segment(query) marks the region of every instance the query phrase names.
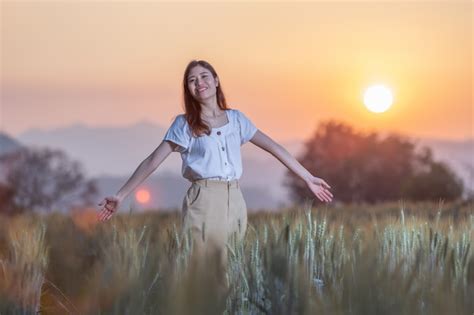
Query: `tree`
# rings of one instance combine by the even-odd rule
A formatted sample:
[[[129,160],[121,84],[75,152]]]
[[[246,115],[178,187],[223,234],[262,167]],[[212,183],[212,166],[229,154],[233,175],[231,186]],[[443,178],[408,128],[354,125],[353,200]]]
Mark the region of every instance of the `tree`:
[[[4,170],[5,184],[13,195],[9,209],[13,208],[17,211],[27,211],[31,210],[50,211],[54,209],[62,209],[73,206],[80,206],[93,203],[92,199],[97,192],[96,183],[92,180],[86,180],[83,174],[82,168],[79,162],[70,160],[64,152],[47,148],[22,148],[22,149],[0,157],[0,164]]]
[[[416,158],[415,165],[417,165],[415,172],[404,185],[402,188],[402,195],[408,199],[423,200],[432,200],[437,199],[454,200],[462,195],[464,186],[462,180],[458,178],[455,174],[445,163],[441,162],[433,161],[431,148],[424,148],[420,154]]]
[[[0,213],[4,213],[5,214],[10,215],[16,212],[13,206],[13,204],[14,190],[10,187],[4,184],[0,184]]]
[[[423,200],[427,197],[434,198],[454,199],[459,197],[462,192],[462,185],[446,165],[433,161],[431,155],[421,156],[415,153],[415,145],[407,139],[397,134],[390,134],[383,139],[375,132],[364,133],[355,131],[350,125],[332,120],[321,123],[312,137],[305,142],[305,150],[298,160],[314,175],[323,178],[331,185],[335,200],[346,202],[365,202],[372,203],[403,198],[409,198],[415,200]],[[303,181],[287,170],[285,184],[289,187],[293,200],[299,203],[314,197]],[[425,186],[433,191],[430,195],[423,192],[424,188],[417,186],[420,174],[424,174]],[[449,183],[450,188],[438,185],[439,182]]]

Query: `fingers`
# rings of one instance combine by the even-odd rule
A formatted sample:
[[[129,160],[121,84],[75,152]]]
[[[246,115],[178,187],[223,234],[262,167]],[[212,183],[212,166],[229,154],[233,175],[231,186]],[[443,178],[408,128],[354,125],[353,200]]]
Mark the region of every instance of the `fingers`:
[[[326,188],[330,189],[331,188],[329,184],[326,184],[328,183],[323,180],[321,180],[321,184],[325,186]]]
[[[329,202],[332,200],[333,196],[333,194],[327,189],[330,189],[331,188],[329,184],[327,184],[327,182],[322,179],[320,179],[321,192],[321,196],[320,200],[323,201]]]
[[[319,185],[323,188],[330,189],[331,187],[326,181],[321,178],[315,177],[313,177],[311,181],[312,181],[313,184]]]
[[[110,219],[113,213],[114,212],[108,211],[106,211],[104,217],[103,221],[106,221]]]
[[[112,215],[116,210],[118,203],[116,199],[116,198],[111,197],[107,197],[98,204],[102,208],[99,214],[98,215],[98,220],[101,221],[105,221],[110,219]]]
[[[315,195],[322,201],[325,202],[331,202],[332,200],[333,195],[327,190],[323,188],[322,189],[322,190]]]
[[[331,202],[333,197],[333,194],[327,189],[331,188],[323,179],[319,178],[312,178],[314,179],[308,183],[309,187],[318,198],[320,200],[324,202]],[[317,186],[312,186],[315,185]]]
[[[98,217],[100,221],[104,221],[106,218],[109,211],[109,210],[104,207],[99,214]]]
[[[106,212],[107,211],[103,210],[99,213],[98,218],[99,221],[103,221],[105,220]]]
[[[327,183],[327,182],[322,179],[319,179],[318,183],[322,188],[326,189],[330,189],[332,187],[328,184]]]
[[[324,202],[330,202],[332,199],[328,196],[321,192],[322,193],[318,193],[317,195],[320,200]]]
[[[324,202],[331,202],[331,198],[324,195],[324,194],[320,194],[318,195],[320,200]]]
[[[332,199],[333,195],[329,190],[323,189],[324,193],[325,193],[330,197],[331,197]]]
[[[99,213],[98,218],[101,221],[105,221],[110,219],[114,211],[112,210],[110,210],[104,207],[102,211]]]
[[[329,200],[330,201],[331,201],[333,197],[333,195],[330,191],[325,189],[324,191],[323,191],[327,198],[328,196]]]

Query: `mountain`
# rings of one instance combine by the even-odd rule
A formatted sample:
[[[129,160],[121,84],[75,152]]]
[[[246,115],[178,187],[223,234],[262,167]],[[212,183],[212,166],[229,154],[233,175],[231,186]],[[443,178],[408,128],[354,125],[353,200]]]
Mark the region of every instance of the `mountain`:
[[[0,132],[0,155],[2,155],[10,153],[22,147],[22,146],[19,142],[8,135],[6,133]]]
[[[6,155],[15,151],[23,147],[23,145],[18,141],[13,138],[7,134],[3,132],[0,132],[0,157]],[[6,167],[0,167],[0,183],[4,183],[6,182],[6,178],[7,172]]]
[[[161,127],[147,121],[143,121],[132,125],[124,127],[89,127],[81,124],[77,124],[72,126],[50,130],[31,130],[21,134],[17,137],[26,145],[47,146],[63,149],[69,156],[82,162],[89,176],[114,175],[127,175],[145,158],[153,151],[160,142],[162,137],[166,131]]]

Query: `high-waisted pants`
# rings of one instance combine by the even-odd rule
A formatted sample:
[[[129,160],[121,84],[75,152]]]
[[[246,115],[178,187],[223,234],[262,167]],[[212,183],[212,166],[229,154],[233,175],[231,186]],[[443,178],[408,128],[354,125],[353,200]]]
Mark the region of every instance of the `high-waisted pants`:
[[[227,181],[204,179],[193,181],[189,188],[183,201],[182,214],[183,231],[190,231],[193,243],[193,255],[206,258],[212,255],[218,258],[218,268],[215,272],[220,279],[227,265],[227,244],[233,234],[239,242],[242,240],[246,231],[247,221],[247,210],[246,203],[242,194],[238,180]]]

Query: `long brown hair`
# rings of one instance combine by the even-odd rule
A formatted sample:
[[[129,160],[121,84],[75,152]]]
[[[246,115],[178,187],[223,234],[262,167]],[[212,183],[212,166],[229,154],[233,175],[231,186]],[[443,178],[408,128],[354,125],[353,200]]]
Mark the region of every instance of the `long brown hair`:
[[[192,68],[199,65],[205,68],[210,71],[214,78],[218,77],[218,76],[214,68],[207,62],[203,60],[192,60],[187,66],[184,73],[183,84],[184,105],[185,109],[185,116],[190,128],[193,135],[200,136],[204,134],[210,135],[211,129],[201,118],[201,104],[195,100],[189,91],[188,86],[187,79],[188,75]],[[219,83],[216,89],[216,93],[217,103],[220,109],[225,110],[229,109],[226,102],[224,94],[222,89],[222,85],[219,78]]]

